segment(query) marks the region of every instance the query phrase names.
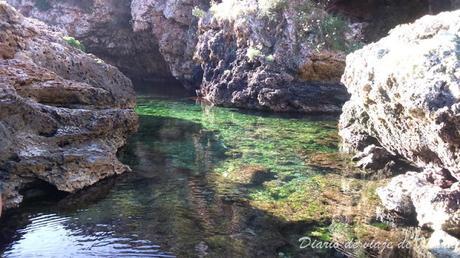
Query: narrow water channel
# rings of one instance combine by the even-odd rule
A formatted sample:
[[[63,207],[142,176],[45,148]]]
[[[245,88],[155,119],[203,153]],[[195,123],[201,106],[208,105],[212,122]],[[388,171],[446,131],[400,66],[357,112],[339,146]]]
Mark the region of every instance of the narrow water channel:
[[[338,153],[337,117],[282,115],[249,112],[225,108],[211,107],[186,97],[150,95],[139,96],[137,112],[141,115],[139,132],[131,137],[127,146],[119,152],[120,159],[131,166],[132,172],[106,180],[75,194],[65,196],[55,192],[27,200],[21,208],[9,211],[0,222],[0,252],[6,257],[84,257],[88,256],[111,257],[177,257],[343,257],[342,253],[329,249],[300,249],[298,238],[305,236],[331,241],[333,236],[359,237],[359,232],[366,234],[379,234],[386,238],[390,232],[382,223],[374,223],[374,206],[377,200],[374,191],[379,183],[344,175],[353,170],[347,163],[348,158]]]

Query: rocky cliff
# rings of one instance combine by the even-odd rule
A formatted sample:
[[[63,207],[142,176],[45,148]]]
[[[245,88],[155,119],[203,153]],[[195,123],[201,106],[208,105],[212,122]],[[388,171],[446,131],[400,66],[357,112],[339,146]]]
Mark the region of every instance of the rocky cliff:
[[[349,98],[339,79],[344,71],[346,54],[359,48],[366,43],[379,38],[386,34],[389,28],[402,22],[411,21],[427,13],[452,8],[453,4],[449,1],[442,5],[433,5],[428,1],[413,0],[409,1],[321,1],[299,0],[290,1],[280,0],[254,0],[248,1],[224,0],[219,3],[213,3],[208,12],[196,12],[201,17],[198,30],[199,38],[195,58],[202,66],[204,74],[199,94],[211,103],[227,106],[278,111],[315,112],[340,112],[342,104]]]
[[[170,0],[166,1],[144,0],[103,0],[86,0],[82,1],[70,0],[7,0],[10,4],[16,7],[24,15],[36,18],[65,30],[67,34],[80,40],[88,51],[122,70],[126,75],[133,79],[152,80],[172,80],[177,77],[187,88],[196,87],[196,83],[201,81],[201,68],[192,61],[193,52],[196,41],[196,31],[197,18],[192,15],[192,10],[196,5],[206,9],[206,0]]]
[[[349,150],[365,152],[359,157],[368,160],[360,164],[384,163],[397,158],[404,159],[423,170],[422,174],[411,172],[395,177],[388,186],[377,191],[386,208],[406,217],[416,215],[418,223],[422,226],[445,231],[454,236],[460,236],[460,202],[460,122],[460,11],[442,13],[436,16],[425,16],[414,23],[399,26],[392,30],[388,36],[355,52],[347,57],[347,64],[342,80],[351,94],[351,100],[345,104],[340,121],[340,133],[344,140],[344,147]],[[383,151],[388,155],[374,155],[376,150]],[[386,157],[382,160],[374,159],[376,157]]]
[[[340,112],[341,106],[348,98],[346,91],[339,83],[345,64],[345,54],[360,47],[365,43],[378,39],[387,33],[388,29],[402,22],[409,22],[424,14],[448,9],[457,4],[455,0],[440,0],[435,2],[427,0],[389,1],[372,0],[368,1],[354,0],[315,1],[307,0],[256,0],[246,1],[228,0],[220,1],[198,0],[111,0],[107,1],[97,0],[7,0],[25,15],[34,17],[66,30],[68,34],[80,40],[89,52],[118,67],[132,79],[178,79],[187,89],[197,89],[200,96],[214,104],[266,110],[306,112]]]
[[[152,0],[132,0],[131,9],[134,32],[146,32],[151,33],[158,42],[160,52],[166,61],[173,76],[181,81],[186,88],[194,89],[199,87],[201,80],[202,72],[200,66],[193,61],[193,56],[197,42],[197,28],[198,18],[192,15],[193,8],[208,8],[210,0],[168,0],[164,1]]]
[[[199,27],[199,39],[195,57],[204,70],[203,80],[199,94],[212,103],[225,106],[282,111],[315,112],[339,112],[343,103],[348,99],[347,91],[339,82],[345,63],[344,49],[353,48],[355,34],[359,33],[359,29],[354,32],[347,26],[346,22],[328,14],[308,1],[240,1],[226,0],[221,3],[213,5],[208,13],[203,14]],[[319,20],[333,24],[326,31],[324,24],[318,24]],[[348,32],[350,37],[349,41],[343,39]]]
[[[0,185],[3,208],[14,207],[22,201],[21,190],[37,182],[45,182],[62,191],[73,192],[106,177],[124,172],[129,168],[118,161],[116,157],[117,149],[123,145],[128,134],[136,130],[137,118],[133,110],[135,103],[135,96],[131,81],[116,68],[105,63],[96,57],[85,53],[71,46],[64,40],[65,34],[53,30],[41,22],[24,17],[6,3],[0,1],[0,167]]]

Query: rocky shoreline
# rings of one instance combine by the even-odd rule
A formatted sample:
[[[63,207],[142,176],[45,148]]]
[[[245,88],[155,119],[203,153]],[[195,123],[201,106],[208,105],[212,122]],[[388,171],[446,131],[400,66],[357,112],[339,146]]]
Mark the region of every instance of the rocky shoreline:
[[[457,238],[460,234],[460,149],[460,64],[459,59],[460,11],[442,13],[436,16],[426,16],[413,23],[399,26],[392,30],[388,36],[347,56],[347,65],[342,80],[351,94],[351,99],[346,104],[340,120],[340,132],[346,149],[364,153],[357,162],[369,166],[380,164],[384,165],[394,159],[404,159],[423,172],[407,172],[393,178],[386,187],[380,188],[377,192],[387,210],[398,216],[408,217],[415,216],[420,227],[435,229],[435,236],[448,234]],[[432,240],[429,248],[441,255],[458,253],[460,244],[459,240],[446,246],[440,241]],[[377,155],[377,151],[386,153]]]
[[[324,113],[341,113],[339,128],[343,151],[355,153],[356,166],[371,171],[383,171],[393,176],[388,185],[376,190],[389,219],[416,218],[420,227],[434,230],[429,243],[430,252],[441,257],[455,257],[460,251],[460,90],[460,11],[438,12],[460,8],[458,1],[442,1],[423,5],[416,1],[409,1],[401,6],[397,1],[389,1],[388,9],[408,11],[391,21],[376,1],[348,4],[338,0],[332,5],[312,5],[309,1],[299,0],[263,5],[264,1],[239,1],[225,0],[218,3],[202,0],[180,0],[68,1],[46,0],[43,7],[32,1],[9,0],[22,14],[42,20],[49,25],[24,17],[6,3],[0,3],[0,109],[0,178],[3,190],[0,207],[8,208],[16,206],[22,201],[20,190],[35,182],[47,182],[62,191],[74,192],[103,178],[130,170],[116,159],[117,149],[124,145],[127,136],[136,130],[135,95],[132,83],[122,72],[134,79],[162,78],[179,80],[183,85],[214,105],[281,112]],[[71,46],[65,39],[68,35],[78,38],[93,55],[85,53]],[[414,22],[397,26],[386,36],[386,27],[410,21]],[[428,13],[437,13],[416,19]]]
[[[22,200],[21,190],[37,182],[49,184],[61,191],[74,192],[107,177],[130,169],[117,160],[116,153],[119,148],[124,145],[127,135],[135,131],[137,126],[137,116],[133,109],[135,105],[135,96],[131,81],[114,67],[106,64],[95,56],[87,54],[69,45],[64,39],[65,34],[53,30],[42,22],[24,17],[10,6],[0,2],[0,93],[0,160],[1,196],[3,209],[17,206]]]
[[[458,3],[449,0],[435,3],[412,0],[403,2],[391,0],[384,4],[374,0],[363,3],[359,1],[318,1],[302,0],[244,1],[226,0],[214,3],[208,0],[135,0],[111,1],[89,0],[82,1],[66,0],[7,0],[26,16],[36,18],[65,31],[82,42],[88,51],[117,67],[128,76],[137,80],[178,79],[188,90],[196,90],[199,96],[215,105],[282,112],[323,113],[340,113],[342,106],[349,96],[340,81],[345,65],[345,55],[373,40],[382,38],[392,26],[410,21],[427,13],[455,8]]]

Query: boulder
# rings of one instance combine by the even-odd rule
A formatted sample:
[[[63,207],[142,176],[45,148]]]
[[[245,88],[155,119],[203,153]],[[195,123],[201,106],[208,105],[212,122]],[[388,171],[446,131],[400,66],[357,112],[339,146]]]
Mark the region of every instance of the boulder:
[[[460,31],[460,11],[442,13],[436,16],[425,16],[414,23],[399,26],[392,30],[388,36],[347,56],[347,64],[342,80],[352,97],[345,106],[340,121],[340,132],[346,149],[359,151],[376,142],[388,151],[402,157],[423,168],[429,165],[449,170],[455,178],[460,179],[460,65],[458,52]]]
[[[396,212],[406,218],[415,217],[421,227],[430,228],[437,230],[443,230],[457,236],[460,232],[460,192],[459,183],[452,178],[447,171],[430,168],[420,173],[412,172],[397,176],[391,180],[387,186],[378,189],[377,193],[386,209]]]
[[[54,186],[61,191],[74,192],[112,175],[122,173],[130,169],[119,161],[116,156],[117,151],[125,142],[128,135],[137,129],[137,117],[133,109],[135,105],[135,95],[131,81],[116,68],[105,63],[94,55],[87,54],[67,43],[64,34],[36,20],[24,17],[13,8],[4,2],[0,2],[0,185],[3,208],[16,207],[22,200],[21,190],[36,182],[45,182]]]
[[[388,36],[347,56],[345,71],[342,80],[351,95],[351,99],[345,104],[339,127],[345,151],[357,152],[358,164],[370,165],[389,162],[388,155],[376,155],[376,148],[381,152],[405,160],[423,172],[408,172],[393,178],[387,186],[378,189],[378,194],[386,209],[397,216],[416,217],[420,226],[448,234],[454,239],[460,236],[460,190],[459,186],[460,172],[460,63],[459,59],[460,39],[460,11],[442,12],[435,16],[426,16],[410,24],[401,25],[391,30]],[[434,248],[437,253],[443,253],[442,243],[440,248]],[[452,249],[450,243],[448,249],[455,250],[458,258],[458,249]]]

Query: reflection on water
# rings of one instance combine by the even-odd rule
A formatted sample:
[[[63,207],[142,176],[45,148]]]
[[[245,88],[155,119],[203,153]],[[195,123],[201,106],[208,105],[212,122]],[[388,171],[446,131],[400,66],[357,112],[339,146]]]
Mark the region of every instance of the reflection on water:
[[[244,113],[222,108],[211,108],[186,100],[175,101],[162,98],[140,98],[138,111],[141,115],[139,132],[130,139],[129,143],[119,154],[121,159],[132,167],[133,172],[107,180],[85,190],[56,201],[48,198],[27,203],[21,208],[8,212],[0,222],[0,252],[7,257],[29,257],[36,254],[45,257],[83,257],[87,256],[126,257],[142,256],[157,257],[341,257],[333,250],[299,249],[298,238],[307,235],[331,240],[337,227],[343,230],[344,221],[356,224],[356,214],[350,210],[373,212],[367,204],[375,202],[372,188],[364,180],[344,179],[339,172],[348,166],[337,153],[336,118],[321,117],[311,118]],[[330,226],[332,222],[335,226],[333,233]],[[376,233],[378,228],[366,232]]]
[[[109,257],[119,255],[174,257],[156,250],[160,247],[153,244],[147,240],[136,240],[135,238],[121,237],[114,235],[110,225],[104,225],[100,224],[95,226],[96,231],[92,232],[86,232],[77,223],[73,221],[76,218],[69,218],[55,214],[49,214],[43,215],[37,214],[37,216],[30,218],[30,224],[17,232],[25,235],[21,238],[4,253],[5,256],[33,257],[40,254],[47,257],[59,257],[66,256],[70,257],[93,256],[107,256]]]

